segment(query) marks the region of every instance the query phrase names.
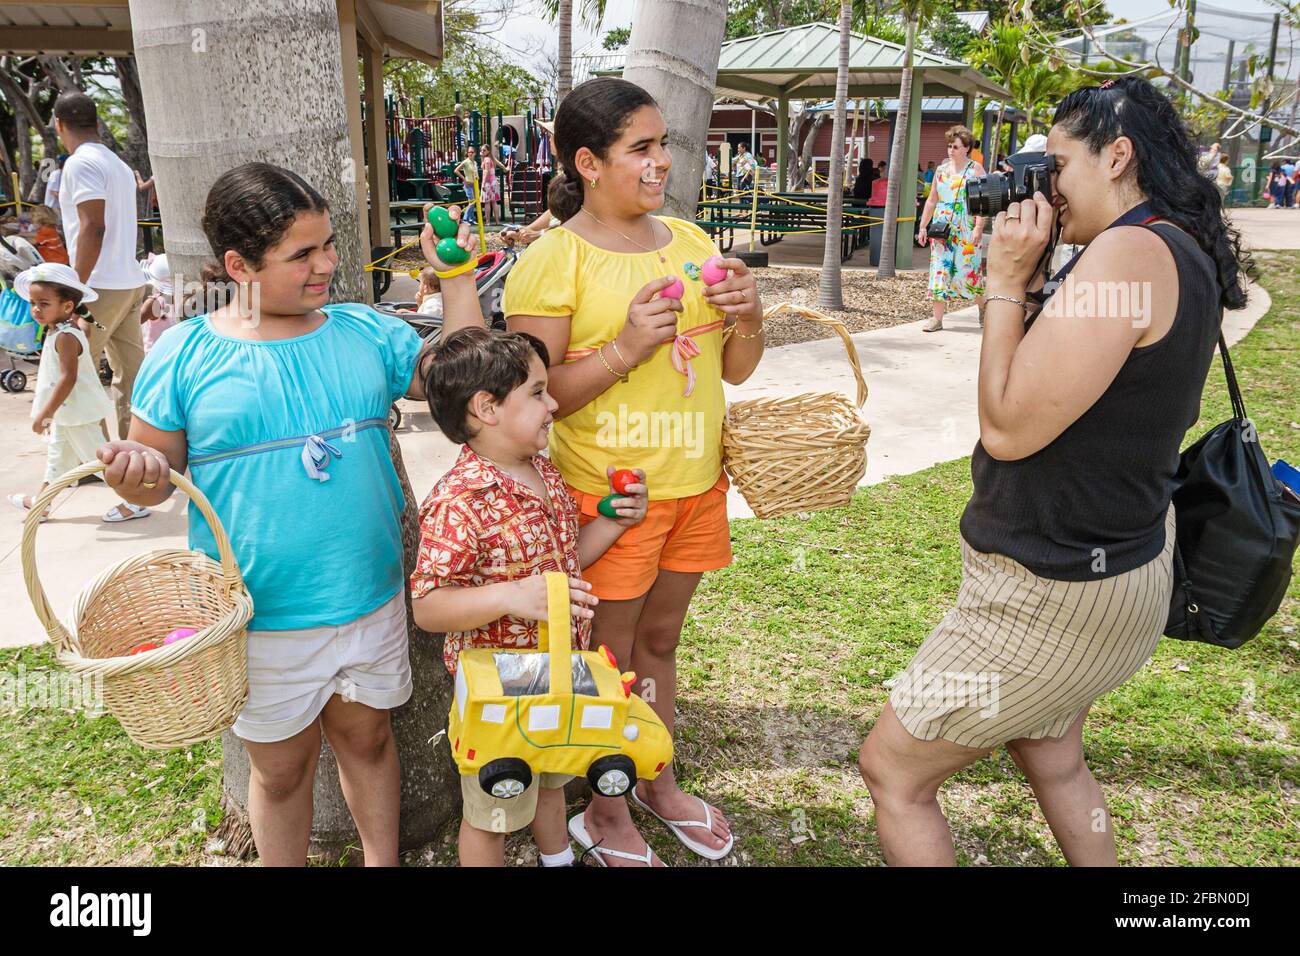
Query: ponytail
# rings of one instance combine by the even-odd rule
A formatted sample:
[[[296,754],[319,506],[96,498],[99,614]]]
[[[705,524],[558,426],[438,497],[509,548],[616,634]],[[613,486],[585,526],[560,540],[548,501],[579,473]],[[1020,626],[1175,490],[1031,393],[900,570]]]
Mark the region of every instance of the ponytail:
[[[211,311],[226,305],[231,299],[230,288],[233,281],[222,263],[214,260],[203,265],[200,272],[200,293],[205,305],[205,311]]]
[[[547,201],[551,215],[562,223],[573,217],[582,207],[584,198],[581,177],[571,178],[563,172],[559,172],[553,178],[548,188]]]

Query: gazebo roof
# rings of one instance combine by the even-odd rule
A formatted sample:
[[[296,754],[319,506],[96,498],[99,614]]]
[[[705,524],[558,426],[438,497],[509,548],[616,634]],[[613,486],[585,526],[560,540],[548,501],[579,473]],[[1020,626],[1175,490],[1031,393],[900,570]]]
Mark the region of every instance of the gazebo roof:
[[[819,99],[834,98],[838,60],[839,30],[834,25],[817,22],[728,41],[722,44],[714,92],[718,97]],[[898,94],[903,70],[904,46],[873,37],[852,32],[849,55],[849,97],[879,97]],[[969,65],[920,49],[913,49],[913,64],[916,81],[923,83],[925,96],[947,96],[966,94],[990,97],[1009,97],[1009,92]],[[620,74],[623,66],[622,62],[610,69],[594,71],[601,74]]]
[[[129,0],[89,0],[83,3],[54,0],[0,0],[0,53],[18,54],[131,55],[133,47]],[[357,30],[365,33],[374,47],[389,56],[413,58],[437,67],[443,57],[443,12],[440,0],[356,0]]]

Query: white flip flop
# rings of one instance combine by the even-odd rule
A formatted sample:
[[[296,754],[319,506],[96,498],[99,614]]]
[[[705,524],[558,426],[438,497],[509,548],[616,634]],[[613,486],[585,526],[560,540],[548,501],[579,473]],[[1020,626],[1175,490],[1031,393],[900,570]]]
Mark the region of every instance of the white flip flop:
[[[568,830],[571,838],[582,847],[583,851],[592,855],[600,867],[610,866],[604,859],[605,855],[638,862],[653,868],[656,855],[648,843],[645,854],[638,854],[596,846],[585,826],[585,810],[568,820]]]
[[[629,790],[628,795],[635,804],[652,815],[669,828],[683,845],[701,857],[713,861],[719,860],[727,856],[734,848],[734,835],[730,834],[725,844],[721,847],[716,849],[693,839],[684,832],[684,828],[701,828],[712,831],[711,810],[707,801],[697,797],[704,808],[704,821],[669,820],[663,817],[637,795],[635,785]]]
[[[26,496],[19,493],[14,493],[7,496],[8,503],[21,510],[26,511],[31,510],[26,501]],[[47,513],[41,516],[38,520],[39,524],[47,521],[49,516],[47,509]]]
[[[151,512],[149,508],[132,504],[126,501],[104,513],[102,520],[109,523],[116,523],[149,516]],[[127,513],[124,517],[121,512],[122,507],[126,509]]]

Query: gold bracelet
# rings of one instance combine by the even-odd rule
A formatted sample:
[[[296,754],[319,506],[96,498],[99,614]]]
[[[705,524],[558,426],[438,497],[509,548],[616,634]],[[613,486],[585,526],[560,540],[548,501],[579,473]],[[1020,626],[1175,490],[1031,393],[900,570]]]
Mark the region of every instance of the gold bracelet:
[[[608,372],[616,378],[625,383],[628,381],[628,377],[617,373],[603,355],[603,344],[595,351],[599,359]]]
[[[755,339],[762,337],[764,333],[764,329],[761,323],[757,332],[747,335],[739,331],[739,321],[731,327],[732,333],[735,337],[748,340]]]
[[[622,355],[620,350],[618,349],[616,340],[611,340],[610,344],[627,371],[623,381],[627,380],[626,376],[630,376],[630,373],[633,367]]]

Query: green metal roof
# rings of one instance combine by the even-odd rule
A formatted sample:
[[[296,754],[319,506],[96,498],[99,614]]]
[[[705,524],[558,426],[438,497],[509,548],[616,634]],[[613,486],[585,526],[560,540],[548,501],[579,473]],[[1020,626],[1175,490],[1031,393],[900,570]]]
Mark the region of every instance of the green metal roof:
[[[717,97],[817,99],[834,97],[838,62],[839,28],[827,23],[817,22],[724,42],[721,47],[716,84]],[[903,67],[904,47],[875,37],[851,33],[849,97],[897,96]],[[1007,97],[1010,93],[969,65],[923,50],[913,49],[914,81],[924,83],[924,96],[967,94],[989,97]],[[595,71],[599,74],[621,74],[621,68]]]

